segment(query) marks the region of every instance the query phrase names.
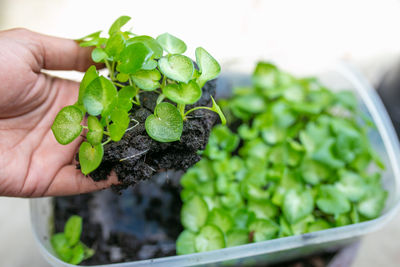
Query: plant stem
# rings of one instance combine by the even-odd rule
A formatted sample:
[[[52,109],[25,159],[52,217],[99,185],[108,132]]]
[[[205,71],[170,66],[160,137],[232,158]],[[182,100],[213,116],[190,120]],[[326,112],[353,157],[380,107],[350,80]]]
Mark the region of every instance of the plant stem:
[[[108,138],[103,144],[102,142],[102,146],[103,146],[109,143],[110,141],[111,143],[111,138]]]
[[[156,103],[157,105],[161,103],[165,98],[165,95],[161,94],[160,94],[157,99]]]
[[[214,111],[212,108],[208,107],[196,107],[194,108],[193,108],[188,111],[184,114],[185,117],[190,113],[196,110],[203,109]]]
[[[88,129],[88,126],[82,125],[81,125],[83,129]]]
[[[111,67],[109,62],[107,61],[109,60],[105,60],[105,64],[107,68],[109,71],[111,80],[113,81],[114,71]]]
[[[186,120],[185,119],[185,104],[177,104],[177,107],[182,117],[182,119]]]

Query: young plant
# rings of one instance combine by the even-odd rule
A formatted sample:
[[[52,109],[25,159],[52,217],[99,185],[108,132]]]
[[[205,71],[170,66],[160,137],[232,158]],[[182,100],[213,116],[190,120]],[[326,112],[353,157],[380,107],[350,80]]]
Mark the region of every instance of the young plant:
[[[72,215],[67,221],[64,228],[64,232],[52,235],[51,240],[51,244],[58,257],[62,260],[68,263],[73,264],[78,264],[94,255],[95,251],[89,248],[84,244],[80,240],[82,229],[82,218],[76,215]]]
[[[168,33],[161,34],[156,39],[145,35],[138,35],[120,29],[131,19],[126,16],[122,16],[113,23],[108,32],[108,38],[100,36],[101,30],[77,40],[84,47],[90,46],[95,47],[92,53],[92,59],[96,62],[105,64],[109,73],[109,79],[99,74],[93,65],[86,72],[80,85],[78,100],[74,105],[64,107],[57,115],[52,126],[52,130],[57,141],[61,144],[67,145],[81,135],[83,129],[87,130],[86,141],[82,143],[79,149],[79,160],[82,172],[86,175],[95,170],[101,163],[104,151],[104,145],[112,141],[117,142],[124,136],[125,132],[135,127],[139,123],[130,117],[134,106],[140,106],[140,95],[144,92],[154,91],[159,95],[153,114],[147,117],[145,124],[146,131],[150,137],[159,142],[171,142],[180,140],[183,128],[183,123],[190,118],[189,114],[199,109],[204,109],[216,112],[220,117],[223,124],[226,120],[221,110],[212,98],[212,107],[196,107],[189,110],[185,109],[186,105],[194,104],[202,97],[202,88],[206,82],[216,78],[220,72],[220,65],[205,49],[198,47],[195,53],[198,70],[190,58],[182,54],[186,51],[186,44],[181,40]],[[88,116],[86,126],[83,119]]]
[[[387,192],[382,188],[380,173],[370,174],[368,166],[374,162],[378,167],[384,167],[372,149],[368,139],[369,122],[361,123],[357,100],[352,93],[346,91],[335,93],[328,90],[313,79],[298,79],[270,64],[260,62],[253,73],[253,86],[235,88],[231,99],[225,100],[224,110],[229,114],[236,133],[232,132],[228,127],[219,125],[213,128],[206,149],[202,152],[203,158],[186,172],[180,182],[182,186],[181,197],[183,204],[181,211],[181,222],[184,229],[176,241],[177,255],[206,251],[327,229],[377,218],[384,208]]]

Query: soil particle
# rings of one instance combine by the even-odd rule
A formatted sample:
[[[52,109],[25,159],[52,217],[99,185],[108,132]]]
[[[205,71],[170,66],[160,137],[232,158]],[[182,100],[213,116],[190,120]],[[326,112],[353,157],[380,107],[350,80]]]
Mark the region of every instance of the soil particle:
[[[99,168],[90,174],[93,180],[97,181],[106,179],[112,170],[115,171],[121,184],[113,187],[118,191],[131,185],[135,185],[139,181],[148,179],[157,173],[168,169],[185,170],[201,159],[197,151],[204,149],[207,142],[212,126],[218,121],[218,115],[207,110],[198,110],[190,114],[190,117],[184,123],[183,132],[180,141],[165,143],[161,143],[152,139],[147,135],[144,124],[147,117],[153,113],[158,94],[151,92],[141,94],[141,99],[142,106],[138,108],[134,107],[131,112],[132,116],[131,129],[125,133],[124,137],[118,142],[112,142],[104,146],[104,153],[103,160]],[[186,107],[186,111],[195,106],[212,106],[211,96],[215,96],[216,80],[211,80],[203,88],[203,93],[201,98],[196,104]],[[135,127],[135,119],[138,123]]]

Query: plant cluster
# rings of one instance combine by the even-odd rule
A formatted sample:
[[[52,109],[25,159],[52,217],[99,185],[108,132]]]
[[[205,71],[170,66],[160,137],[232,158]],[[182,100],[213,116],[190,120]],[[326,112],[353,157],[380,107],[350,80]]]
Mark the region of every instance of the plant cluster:
[[[89,248],[84,244],[80,240],[82,229],[82,218],[76,215],[72,215],[67,221],[64,228],[64,232],[52,235],[51,240],[51,244],[58,257],[62,260],[68,263],[73,264],[78,264],[94,255],[95,251]]]
[[[59,144],[69,144],[81,134],[83,129],[87,129],[86,141],[82,143],[79,149],[79,160],[82,172],[86,175],[96,169],[101,163],[104,150],[103,146],[111,141],[118,142],[124,136],[125,132],[136,126],[139,122],[133,122],[130,115],[134,106],[140,106],[140,94],[151,91],[159,94],[154,113],[146,118],[145,125],[146,131],[150,137],[159,142],[171,142],[180,140],[184,121],[188,119],[190,113],[198,109],[207,109],[218,113],[223,123],[226,121],[220,109],[212,98],[213,107],[196,107],[189,110],[185,109],[186,105],[195,104],[202,96],[202,88],[206,82],[217,77],[220,72],[220,65],[204,48],[198,47],[195,52],[197,67],[189,57],[182,55],[186,50],[186,44],[181,40],[168,33],[161,34],[156,39],[145,35],[137,35],[129,31],[122,31],[121,27],[129,21],[130,17],[122,16],[113,23],[108,32],[109,38],[100,37],[101,31],[93,33],[78,40],[82,47],[95,47],[92,53],[92,57],[95,62],[104,63],[109,73],[109,79],[99,74],[93,65],[86,72],[80,85],[78,101],[74,104],[63,108],[56,117],[52,126],[52,130]],[[86,114],[88,114],[87,125],[83,125]]]
[[[207,146],[203,153],[203,159],[187,171],[181,180],[181,198],[184,204],[181,210],[181,220],[184,230],[176,240],[177,255],[200,252],[316,231],[360,222],[378,217],[383,209],[387,195],[381,184],[380,173],[376,167],[385,168],[371,147],[367,134],[373,125],[365,116],[361,116],[355,96],[349,90],[333,93],[313,78],[298,79],[268,63],[260,62],[253,73],[253,86],[235,88],[233,98],[219,102],[229,121],[237,126],[237,119],[241,122],[236,134],[226,126],[218,126],[213,129]],[[376,173],[367,172],[374,166]]]

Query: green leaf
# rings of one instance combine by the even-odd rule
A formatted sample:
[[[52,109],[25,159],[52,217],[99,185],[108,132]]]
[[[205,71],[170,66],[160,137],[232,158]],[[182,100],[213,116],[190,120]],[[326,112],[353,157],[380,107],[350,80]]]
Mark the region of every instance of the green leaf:
[[[177,255],[181,255],[194,253],[196,252],[195,245],[195,239],[196,235],[190,231],[188,230],[184,230],[178,237],[176,243],[176,251]]]
[[[150,137],[157,141],[162,142],[171,142],[179,140],[182,134],[183,126],[183,121],[181,115],[175,106],[166,102],[164,102],[157,105],[155,109],[154,114],[148,116],[145,122],[145,126],[146,130]]]
[[[248,202],[248,209],[250,212],[254,212],[254,213],[258,219],[274,219],[278,214],[278,207],[271,203],[268,199],[266,200],[254,200],[250,199]]]
[[[306,190],[289,190],[286,194],[284,198],[282,209],[283,213],[290,224],[294,224],[311,214],[314,209],[313,197],[310,190],[304,189]]]
[[[124,49],[125,45],[125,40],[122,34],[120,33],[113,33],[115,34],[111,35],[107,42],[104,50],[107,54],[108,56],[113,58],[114,62],[117,58],[118,60],[121,53]]]
[[[231,105],[235,106],[234,107],[239,109],[244,112],[255,114],[260,113],[266,110],[266,104],[264,100],[258,95],[254,94],[247,94],[249,95],[244,95],[233,99]]]
[[[276,237],[279,231],[279,227],[276,224],[269,220],[263,219],[257,219],[250,223],[250,224],[248,228],[250,233],[253,233],[253,241],[255,242],[259,242],[272,239]]]
[[[111,81],[102,76],[100,76],[92,81],[87,87],[84,93],[83,98],[83,103],[88,113],[93,116],[97,116],[101,114],[103,115],[108,113],[112,109],[112,104],[117,96],[117,91],[115,87]]]
[[[119,32],[122,26],[123,26],[132,18],[128,16],[121,16],[117,19],[116,19],[110,28],[108,32],[108,33],[110,36],[117,32]]]
[[[122,51],[120,55],[120,58],[121,62],[119,65],[119,70],[123,73],[129,74],[133,74],[139,70],[140,70],[147,60],[151,57],[152,53],[152,52],[147,46],[142,43],[134,43],[125,47]]]
[[[233,221],[229,214],[224,210],[219,208],[215,208],[209,213],[206,224],[216,226],[225,233],[227,233],[233,226]]]
[[[103,148],[102,144],[93,146],[91,144],[87,142],[83,142],[80,147],[79,150],[79,161],[81,168],[82,174],[86,175],[95,170],[100,164],[102,160],[104,151],[103,152]]]
[[[93,116],[89,116],[88,119],[88,128],[89,130],[86,137],[87,137],[88,142],[94,145],[100,144],[102,142],[103,134],[103,127],[97,118]]]
[[[127,45],[135,43],[142,43],[145,45],[153,52],[152,57],[153,58],[157,59],[163,56],[163,49],[157,41],[153,38],[149,36],[143,35],[140,36],[136,36],[128,40],[127,41]]]
[[[345,164],[344,162],[336,157],[333,152],[335,141],[333,138],[328,138],[322,143],[320,147],[318,147],[312,155],[312,159],[313,159],[332,168],[342,168]]]
[[[213,104],[211,109],[219,115],[222,125],[225,125],[226,124],[226,120],[225,116],[222,111],[221,109],[216,102],[212,96],[210,96]]]
[[[328,214],[338,215],[340,214],[349,212],[351,208],[350,202],[347,200],[346,196],[341,193],[337,188],[332,185],[322,185],[319,191],[316,202],[318,208],[324,212]]]
[[[170,79],[180,82],[187,83],[192,79],[194,71],[194,67],[193,63],[191,59],[185,56],[181,55],[170,55],[170,56],[159,58],[158,65],[161,72]]]
[[[68,243],[68,241],[64,233],[58,233],[51,236],[51,240],[50,241],[53,248],[59,258],[64,261],[67,262],[72,258],[72,251]]]
[[[160,88],[160,85],[159,80],[161,79],[161,75],[159,71],[155,69],[151,70],[140,70],[131,76],[133,82],[141,89],[148,91],[152,91],[158,88]]]
[[[112,123],[109,127],[110,138],[115,142],[119,142],[125,133],[129,125],[130,121],[129,115],[126,110],[115,109],[111,112],[110,116]]]
[[[358,203],[357,208],[357,209],[361,215],[369,219],[377,218],[381,213],[385,205],[386,197],[387,199],[388,194],[387,192],[379,188],[374,188],[367,191],[367,195]]]
[[[183,204],[181,211],[181,223],[185,228],[194,232],[198,232],[200,229],[206,222],[208,214],[208,210],[207,205],[201,197],[195,194],[193,197]]]
[[[200,47],[197,47],[195,53],[196,57],[196,61],[199,67],[201,73],[200,77],[198,77],[197,81],[201,89],[203,87],[206,82],[215,78],[220,74],[221,68],[219,64],[204,48]]]
[[[107,38],[97,37],[90,40],[86,41],[84,41],[79,43],[80,47],[96,47],[100,48],[104,46],[107,41]]]
[[[322,219],[319,219],[314,222],[311,223],[308,228],[308,232],[314,232],[323,230],[328,229],[332,227],[328,222]]]
[[[202,94],[202,92],[195,80],[191,80],[188,84],[183,83],[173,84],[169,84],[163,88],[163,93],[166,97],[175,102],[179,104],[193,104],[199,100]]]
[[[103,50],[105,49],[99,48],[95,48],[92,52],[91,56],[92,56],[93,61],[99,63],[97,62],[101,62],[107,58],[107,53]]]
[[[84,260],[85,254],[84,248],[82,244],[81,243],[77,243],[72,249],[72,257],[68,262],[68,263],[76,265],[80,263]]]
[[[136,88],[132,86],[125,86],[118,91],[118,95],[117,104],[118,109],[125,110],[123,111],[129,112],[132,108],[132,100],[135,95],[137,95],[138,91],[137,88]]]
[[[98,38],[100,35],[102,31],[99,31],[92,33],[80,38],[76,39],[75,40],[75,41],[80,42],[85,41],[83,40]]]
[[[164,34],[159,35],[156,39],[161,46],[162,46],[164,50],[171,54],[181,54],[185,52],[187,48],[185,43],[183,41],[176,37],[168,33],[164,33]]]
[[[354,202],[359,200],[367,193],[368,189],[365,182],[364,182],[363,178],[356,173],[349,171],[341,170],[339,173],[340,179],[335,185],[337,189],[345,195],[349,200]]]
[[[98,73],[95,66],[93,65],[87,69],[87,70],[80,84],[78,102],[78,104],[82,104],[83,106],[83,99],[84,93],[89,84],[94,80],[99,77]]]
[[[229,231],[226,236],[226,247],[230,247],[242,245],[249,243],[249,235],[247,230],[241,229],[234,229],[230,231]]]
[[[302,163],[300,167],[301,175],[304,181],[304,182],[308,183],[312,185],[316,185],[324,181],[331,175],[332,175],[330,171],[325,166],[318,162],[308,158],[305,158]]]
[[[84,260],[89,258],[93,256],[95,254],[95,250],[92,249],[88,247],[84,244],[81,242],[80,242],[82,245],[84,249]]]
[[[195,247],[197,252],[202,252],[214,250],[224,248],[225,246],[225,240],[223,232],[217,227],[213,225],[207,225],[203,227],[202,227],[200,231],[197,235],[195,239]]]
[[[82,219],[81,217],[76,215],[72,215],[67,221],[64,228],[64,233],[70,247],[74,246],[79,242],[82,230]]]
[[[78,137],[82,131],[82,127],[80,124],[83,119],[83,115],[80,109],[75,106],[67,106],[60,110],[55,119],[51,128],[54,135],[57,141],[61,144],[65,145],[70,143]]]
[[[278,79],[278,76],[279,72],[276,66],[270,63],[266,62],[259,62],[256,67],[252,77],[253,83],[256,87],[259,87],[265,89],[271,89],[275,87],[277,83]]]

